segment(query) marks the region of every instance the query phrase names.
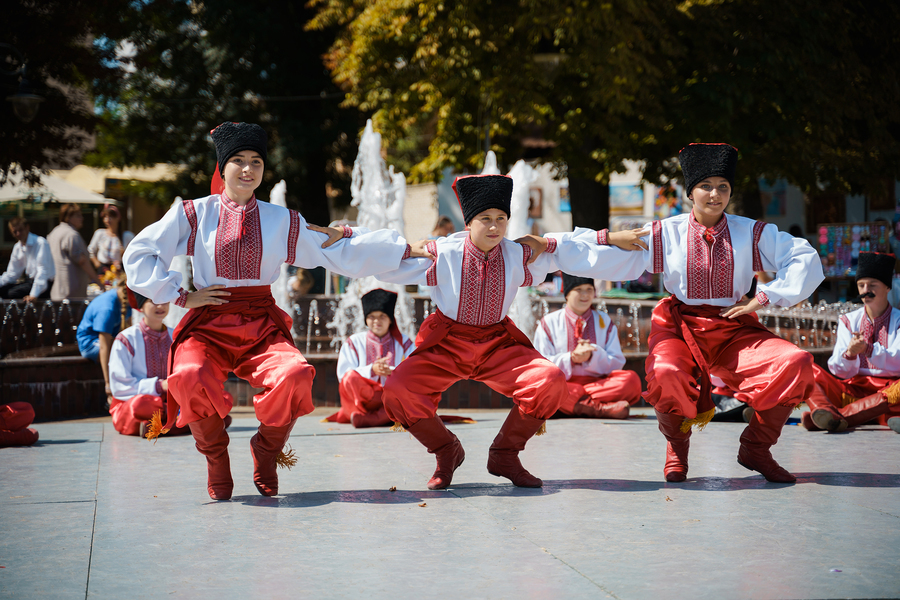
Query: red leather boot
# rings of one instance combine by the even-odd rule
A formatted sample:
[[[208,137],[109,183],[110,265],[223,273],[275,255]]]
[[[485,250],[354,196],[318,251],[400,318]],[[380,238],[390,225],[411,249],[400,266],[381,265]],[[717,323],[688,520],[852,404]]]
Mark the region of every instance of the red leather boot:
[[[225,425],[222,418],[217,414],[189,424],[190,430],[195,440],[195,445],[199,452],[207,457],[208,475],[208,492],[211,498],[217,500],[228,500],[232,497],[233,483],[230,468],[230,460],[228,452],[229,437],[225,430]]]
[[[573,406],[573,415],[577,417],[615,419],[627,419],[629,415],[629,403],[624,400],[614,402],[593,404],[588,401],[581,401]]]
[[[760,472],[768,481],[778,483],[792,483],[796,481],[796,477],[780,466],[771,455],[770,448],[776,444],[784,424],[793,410],[793,407],[778,406],[764,411],[757,411],[749,424],[740,437],[740,446],[736,461],[747,469]]]
[[[389,426],[394,423],[387,414],[386,410],[382,407],[372,412],[356,412],[352,413],[350,419],[352,425],[356,428],[364,428],[385,426]]]
[[[515,486],[522,487],[536,488],[542,486],[542,480],[530,474],[522,465],[517,454],[524,449],[527,442],[541,427],[545,421],[522,413],[518,406],[514,406],[510,412],[489,450],[487,469],[491,475],[509,478]]]
[[[30,428],[26,428],[16,431],[0,430],[0,447],[7,447],[30,446],[37,442],[39,435],[35,429]]]
[[[456,436],[449,431],[438,416],[419,420],[414,424],[405,428],[430,452],[436,456],[436,470],[427,484],[428,489],[435,490],[444,489],[450,486],[454,472],[464,461],[465,457],[464,449]]]
[[[813,390],[805,401],[809,407],[811,412],[811,419],[814,425],[819,429],[834,432],[840,432],[845,430],[848,426],[846,421],[836,407],[828,398],[824,390],[819,384],[815,384]],[[801,414],[801,423],[803,423],[803,417]]]
[[[890,409],[890,405],[887,397],[881,391],[861,399],[859,399],[844,407],[839,411],[847,423],[847,427],[857,427],[877,418],[879,416],[887,413]]]
[[[250,439],[251,453],[254,465],[254,472],[253,481],[260,494],[264,496],[274,496],[278,494],[277,458],[282,451],[296,422],[296,419],[287,425],[278,427],[269,426],[262,424],[258,427],[258,432]]]
[[[801,415],[801,424],[806,430],[811,431],[821,431],[822,429],[820,428],[813,422],[811,412],[809,411],[803,411]]]
[[[684,417],[673,413],[662,413],[656,411],[659,429],[667,439],[666,457],[664,473],[667,482],[681,482],[686,480],[688,469],[688,459],[691,431],[681,432],[681,426],[684,421]]]

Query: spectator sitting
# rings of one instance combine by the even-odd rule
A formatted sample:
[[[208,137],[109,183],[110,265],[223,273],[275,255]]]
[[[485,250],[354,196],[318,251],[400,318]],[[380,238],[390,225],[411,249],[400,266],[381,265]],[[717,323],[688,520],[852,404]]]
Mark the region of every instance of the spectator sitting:
[[[0,277],[0,298],[13,299],[23,299],[28,302],[34,301],[39,298],[49,298],[55,272],[53,260],[47,240],[30,232],[28,221],[23,217],[14,217],[8,221],[9,230],[17,241],[12,252],[7,270]]]
[[[455,232],[456,228],[452,220],[447,215],[440,215],[429,239],[437,239],[451,234]]]
[[[52,300],[61,300],[72,297],[85,297],[89,280],[100,285],[100,279],[91,264],[84,241],[79,232],[83,224],[83,216],[78,204],[63,204],[60,210],[60,224],[48,234],[47,240],[53,259],[55,271],[55,277],[50,294]]]

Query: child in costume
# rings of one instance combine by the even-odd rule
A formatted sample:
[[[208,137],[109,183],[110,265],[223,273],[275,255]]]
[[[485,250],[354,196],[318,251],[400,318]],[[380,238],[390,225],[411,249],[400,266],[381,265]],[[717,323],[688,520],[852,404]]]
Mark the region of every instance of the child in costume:
[[[861,251],[858,262],[856,280],[863,307],[841,316],[832,356],[828,360],[829,373],[817,365],[814,368],[816,385],[806,401],[811,411],[802,413],[801,423],[809,431],[824,430],[838,432],[878,419],[888,424],[895,431],[900,432],[900,350],[900,311],[894,310],[888,302],[888,295],[891,289],[895,264],[895,255]]]
[[[35,414],[32,406],[26,402],[14,402],[0,405],[0,448],[5,447],[30,446],[37,442],[39,435],[35,429],[27,427],[33,422]]]
[[[558,252],[566,253],[566,259],[585,268],[596,253],[586,244],[572,242],[558,251],[555,245],[530,265],[531,248],[504,238],[509,215],[513,181],[505,175],[459,176],[453,184],[468,230],[428,242],[426,247],[436,260],[405,259],[399,269],[376,276],[382,280],[397,283],[427,285],[437,310],[425,319],[416,338],[416,350],[394,370],[384,386],[383,402],[390,418],[405,428],[436,457],[437,469],[427,485],[430,490],[449,487],[454,472],[466,456],[458,438],[447,429],[436,413],[441,393],[461,378],[482,381],[499,393],[512,397],[515,405],[490,448],[487,469],[491,474],[508,478],[519,487],[540,487],[543,482],[523,468],[517,454],[569,396],[564,375],[553,363],[542,357],[506,314],[519,287],[542,281],[546,273],[560,269]]]
[[[169,303],[156,304],[140,294],[132,294],[131,308],[143,314],[139,323],[125,329],[118,334],[113,342],[109,362],[111,396],[109,409],[114,428],[122,435],[146,435],[150,421],[155,413],[165,414],[168,383],[167,379],[168,357],[172,339],[172,329],[162,323],[169,310]],[[189,429],[174,427],[168,435],[185,435],[190,433]],[[226,426],[232,417],[226,416]]]
[[[110,394],[109,360],[114,338],[122,330],[128,327],[131,321],[131,308],[129,303],[125,279],[121,277],[111,289],[95,297],[88,305],[76,330],[76,340],[82,356],[100,364],[104,377],[107,395]]]
[[[581,270],[565,264],[569,273],[610,280],[633,280],[646,271],[663,274],[664,286],[673,295],[659,302],[653,312],[646,371],[646,400],[655,407],[660,429],[667,441],[665,479],[674,483],[687,479],[691,426],[702,428],[713,416],[710,375],[718,376],[740,401],[745,402],[756,411],[741,437],[737,460],[744,467],[761,473],[770,482],[793,483],[795,477],[776,462],[770,452],[793,408],[809,395],[813,384],[812,355],[768,331],[753,313],[766,305],[791,306],[807,298],[824,279],[819,256],[807,241],[779,231],[774,225],[725,213],[733,190],[738,151],[728,144],[689,144],[678,154],[688,195],[694,203],[691,212],[651,223],[640,251],[626,252],[612,246],[591,269]],[[608,244],[608,231],[577,230],[570,238]],[[776,272],[774,281],[759,284],[753,298],[743,298],[758,271]]]
[[[374,289],[362,296],[361,300],[367,331],[353,334],[342,345],[337,364],[341,409],[325,420],[330,422],[349,423],[358,428],[382,426],[393,424],[382,403],[383,386],[395,367],[415,349],[413,342],[398,330],[394,317],[397,293],[382,289]]]
[[[566,376],[569,395],[559,408],[559,412],[567,416],[594,418],[627,419],[630,407],[641,399],[641,381],[636,372],[620,369],[625,363],[616,328],[608,314],[594,309],[593,302],[595,295],[594,280],[562,273],[562,280],[566,307],[547,315],[538,324],[534,337],[534,348],[559,367]]]
[[[211,132],[218,160],[216,177],[222,184],[221,192],[173,206],[160,221],[142,230],[127,247],[123,260],[131,288],[158,303],[172,302],[189,310],[174,333],[169,369],[166,431],[176,425],[190,427],[198,449],[207,458],[209,496],[220,501],[230,499],[233,488],[224,418],[232,408],[222,389],[229,371],[263,391],[254,397],[254,408],[261,426],[250,442],[254,468],[253,482],[263,496],[278,494],[277,462],[297,418],[313,410],[311,387],[315,371],[293,344],[290,317],[277,307],[270,291],[284,262],[305,268],[321,266],[350,277],[363,277],[396,268],[404,257],[414,252],[395,231],[334,230],[309,226],[298,212],[257,200],[254,192],[262,182],[267,154],[267,135],[258,124],[224,123]],[[191,257],[195,292],[190,293],[181,287],[182,276],[169,268],[173,257],[185,254]]]

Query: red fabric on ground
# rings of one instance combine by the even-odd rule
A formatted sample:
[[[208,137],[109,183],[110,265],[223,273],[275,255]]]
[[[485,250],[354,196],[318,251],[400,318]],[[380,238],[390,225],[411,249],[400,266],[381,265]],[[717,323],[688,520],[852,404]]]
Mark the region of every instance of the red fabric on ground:
[[[581,401],[597,407],[605,403],[610,403],[625,400],[631,405],[637,404],[641,397],[641,384],[640,377],[634,371],[614,370],[609,375],[601,377],[581,376],[573,376],[567,381],[568,395],[567,399],[560,405],[559,410],[562,414],[572,415],[575,405]]]
[[[0,406],[0,430],[11,431],[19,431],[25,429],[33,422],[35,415],[32,405],[26,402],[14,402]]]
[[[815,381],[822,389],[812,391],[809,404],[812,409],[814,404],[827,401],[839,411],[850,403],[844,395],[857,399],[863,398],[882,390],[897,381],[897,378],[889,378],[863,375],[859,374],[845,380],[839,379],[818,365],[814,365],[814,371]],[[878,420],[881,425],[886,425],[887,419],[893,417],[900,417],[900,404],[891,405],[887,414],[879,416]]]

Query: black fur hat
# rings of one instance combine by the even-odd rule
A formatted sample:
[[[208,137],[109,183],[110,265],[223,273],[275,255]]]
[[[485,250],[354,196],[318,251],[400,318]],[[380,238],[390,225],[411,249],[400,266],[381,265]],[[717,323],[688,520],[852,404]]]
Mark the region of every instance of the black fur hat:
[[[141,310],[144,303],[151,299],[131,290],[130,288],[126,288],[127,292],[128,303],[131,308],[137,310]]]
[[[863,278],[873,278],[878,280],[885,284],[888,288],[892,288],[892,281],[895,268],[895,256],[891,254],[871,252],[860,252],[858,260],[856,279],[858,281]]]
[[[685,192],[690,195],[694,187],[704,179],[715,176],[722,177],[728,180],[733,190],[738,156],[738,150],[729,144],[719,143],[693,143],[683,148],[678,155],[684,178]]]
[[[464,218],[464,222],[468,225],[475,216],[484,211],[493,208],[503,210],[509,218],[513,185],[513,179],[504,175],[474,175],[457,177],[452,186],[457,196]]]
[[[398,296],[397,293],[379,288],[370,291],[362,296],[361,301],[365,319],[371,312],[380,311],[386,314],[390,318],[392,323],[394,322],[394,312]]]
[[[245,150],[254,150],[262,157],[264,164],[267,160],[267,136],[262,127],[257,124],[226,122],[213,129],[210,133],[216,150],[219,172],[223,173],[226,162],[234,155]]]
[[[595,285],[593,278],[589,278],[574,276],[566,273],[562,273],[563,289],[563,294],[564,298],[568,296],[569,292],[576,287],[586,284],[593,286]]]

